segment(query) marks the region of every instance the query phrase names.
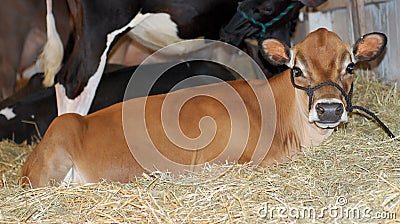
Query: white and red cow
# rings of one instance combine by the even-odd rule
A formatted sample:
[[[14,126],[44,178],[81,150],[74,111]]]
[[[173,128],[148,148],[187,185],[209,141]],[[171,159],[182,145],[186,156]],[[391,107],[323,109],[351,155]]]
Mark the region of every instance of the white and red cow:
[[[373,60],[383,52],[387,42],[386,35],[379,33],[371,33],[364,36],[352,46],[342,41],[336,34],[325,29],[320,29],[308,35],[304,41],[291,48],[279,40],[271,38],[262,41],[261,46],[267,60],[275,64],[286,64],[290,69],[268,80],[240,80],[213,84],[185,89],[166,94],[133,99],[112,106],[87,116],[68,114],[57,117],[50,126],[44,137],[30,155],[23,167],[22,181],[26,186],[41,187],[54,180],[58,183],[68,176],[73,182],[82,183],[97,182],[104,179],[111,181],[127,182],[139,175],[155,168],[170,169],[168,164],[179,164],[193,166],[210,162],[236,161],[240,162],[257,161],[262,166],[283,161],[301,154],[302,148],[318,145],[328,136],[339,123],[347,121],[347,103],[342,94],[350,92],[354,78],[353,67],[356,62]],[[311,101],[302,87],[315,87],[327,82],[335,84],[322,86],[314,91]],[[235,111],[230,111],[226,105],[232,105],[246,112],[243,116],[235,116]],[[183,134],[186,140],[181,144],[174,142],[175,132]],[[265,101],[261,100],[269,86],[272,90],[273,96]],[[165,160],[158,160],[160,154],[174,162],[169,163]],[[274,133],[275,123],[270,121],[275,110],[276,128]],[[186,146],[186,141],[196,143],[191,147]],[[165,108],[167,102],[173,102],[172,107]],[[265,118],[263,109],[266,105],[268,110]],[[272,134],[271,138],[266,134],[269,130]],[[275,102],[276,110],[272,105],[270,101]],[[210,131],[212,139],[207,137]]]
[[[188,39],[200,37],[219,39],[220,28],[228,23],[237,10],[239,1],[223,0],[150,0],[140,1],[124,0],[114,1],[111,5],[109,1],[72,0],[68,1],[74,26],[74,33],[75,41],[71,54],[66,55],[66,60],[56,78],[56,89],[59,114],[67,112],[75,112],[86,115],[104,69],[108,52],[114,41],[123,33],[156,13],[164,13],[163,22],[170,22],[170,27],[174,28],[172,35],[181,39]],[[279,12],[270,13],[270,8],[259,8],[257,13],[261,15],[265,10],[267,16],[279,15]],[[303,4],[314,6],[315,2],[319,4],[327,0],[301,0]],[[253,30],[259,30],[260,27],[255,26],[251,29],[246,29],[245,34],[254,34]],[[51,81],[56,74],[52,73],[45,73]],[[280,0],[279,2],[293,3],[292,1]],[[48,67],[45,62],[45,70],[53,70]],[[258,0],[248,0],[251,1],[262,2]],[[55,59],[52,55],[48,58]]]

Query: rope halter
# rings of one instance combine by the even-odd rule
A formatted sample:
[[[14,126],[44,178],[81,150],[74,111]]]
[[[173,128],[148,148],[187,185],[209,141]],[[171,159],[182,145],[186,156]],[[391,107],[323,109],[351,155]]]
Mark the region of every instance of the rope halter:
[[[337,83],[329,81],[325,82],[323,82],[313,87],[310,86],[310,85],[306,87],[300,86],[295,83],[295,73],[293,68],[291,68],[291,81],[293,86],[298,89],[302,90],[306,92],[309,98],[309,103],[308,107],[310,112],[312,107],[313,99],[314,92],[321,88],[321,87],[329,85],[334,87],[337,88],[345,99],[347,105],[346,106],[346,111],[351,112],[355,109],[362,111],[370,116],[383,128],[387,135],[391,138],[395,138],[395,136],[385,124],[371,111],[361,106],[356,106],[352,105],[351,99],[353,92],[353,82],[351,85],[349,93],[345,93],[347,92]]]

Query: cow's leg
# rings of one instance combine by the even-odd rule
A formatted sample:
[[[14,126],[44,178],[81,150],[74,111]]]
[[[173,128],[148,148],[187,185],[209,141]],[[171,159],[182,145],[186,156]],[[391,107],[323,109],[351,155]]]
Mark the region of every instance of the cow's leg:
[[[40,56],[40,60],[42,61],[45,75],[43,82],[44,86],[52,86],[54,83],[54,78],[58,71],[60,70],[63,56],[64,54],[64,50],[62,42],[60,37],[56,29],[55,21],[54,16],[52,12],[52,0],[46,0],[46,7],[47,11],[46,18],[47,40],[42,53]]]
[[[17,70],[20,78],[29,78],[37,73],[42,72],[42,68],[40,67],[40,63],[35,63],[42,48],[46,42],[46,34],[34,27],[29,33],[24,43],[23,51],[22,51],[20,63]]]
[[[144,15],[139,15],[133,19],[130,23],[119,29],[115,30],[107,35],[107,39],[106,46],[100,58],[100,62],[94,75],[90,77],[88,83],[84,89],[79,96],[74,99],[69,99],[66,94],[65,87],[60,84],[56,84],[56,92],[58,112],[59,115],[72,112],[77,113],[81,115],[86,115],[88,112],[95,95],[97,88],[103,74],[107,60],[108,53],[110,49],[112,43],[116,37],[116,36],[129,29],[133,27],[142,21],[150,15],[146,14]]]
[[[3,34],[7,37],[3,38],[0,38],[0,50],[1,48],[0,57],[0,100],[7,98],[13,94],[15,89],[16,77],[16,69],[18,65],[21,56],[22,46],[20,46],[24,41],[23,37],[19,36],[14,37],[14,39],[10,40],[12,37],[8,37],[9,34]]]
[[[0,100],[4,99],[12,95],[15,89],[16,75],[16,71],[14,67],[10,63],[4,62],[6,63],[0,63]],[[1,62],[1,57],[0,60]]]
[[[53,180],[57,183],[59,183],[67,176],[68,172],[73,166],[72,160],[71,160],[69,155],[64,146],[51,144],[47,141],[39,144],[30,155],[24,165],[23,170],[22,179],[22,183],[24,187],[40,187],[45,186]]]
[[[26,187],[41,187],[46,185],[53,181],[58,184],[67,178],[70,171],[74,168],[72,160],[75,152],[81,148],[83,139],[83,121],[82,117],[76,114],[67,114],[56,118],[50,126],[41,142],[37,146],[29,156],[22,169],[22,184]],[[79,183],[84,181],[73,177],[72,180]]]
[[[56,83],[56,94],[57,100],[58,116],[67,113],[77,113],[81,115],[86,115],[88,112],[95,95],[98,86],[102,76],[106,64],[108,51],[109,51],[111,44],[117,35],[129,28],[130,23],[122,28],[114,31],[107,35],[107,40],[106,47],[101,56],[99,65],[95,73],[89,79],[88,83],[79,96],[74,99],[68,99],[65,88],[62,84]]]

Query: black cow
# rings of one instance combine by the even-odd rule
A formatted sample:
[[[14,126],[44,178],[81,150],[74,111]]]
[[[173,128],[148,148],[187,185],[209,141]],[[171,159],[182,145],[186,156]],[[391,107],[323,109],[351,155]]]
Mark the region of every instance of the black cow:
[[[139,1],[121,0],[112,2],[101,0],[94,1],[90,0],[70,0],[68,3],[70,8],[75,30],[74,34],[75,40],[71,54],[67,56],[65,63],[59,72],[56,79],[56,90],[59,96],[65,96],[57,99],[60,105],[66,107],[59,109],[59,114],[64,113],[70,110],[82,114],[86,114],[88,110],[104,68],[108,50],[113,41],[124,32],[137,24],[140,20],[137,16],[139,12],[144,15],[151,13],[167,13],[170,17],[171,22],[175,23],[177,27],[177,36],[184,39],[193,38],[201,36],[213,39],[218,39],[218,35],[222,26],[228,23],[230,18],[234,15],[237,9],[239,0],[234,1],[230,0],[146,0]],[[315,2],[322,2],[326,0],[301,0],[301,2],[307,5],[314,6]],[[264,17],[265,11],[268,16],[269,8],[258,8],[262,11],[260,15]],[[245,0],[250,2],[261,3],[264,1],[256,0]],[[279,2],[292,2],[288,0],[279,0]],[[74,101],[65,100],[66,98],[74,99]],[[260,28],[256,27],[254,29],[258,30]],[[133,18],[135,19],[130,23]]]
[[[38,140],[44,134],[51,122],[57,115],[55,91],[53,87],[43,88],[42,83],[43,79],[41,74],[37,74],[29,80],[27,85],[11,97],[5,100],[0,103],[0,139],[10,139],[20,143],[26,140],[29,144],[34,140]],[[152,87],[149,93],[151,95],[165,93],[169,92],[175,85],[173,90],[189,86],[175,86],[177,84],[190,77],[202,75],[206,75],[218,78],[225,81],[236,79],[240,77],[230,69],[222,65],[213,62],[197,61],[189,61],[189,62],[177,64],[166,71],[155,83]],[[93,112],[122,101],[125,93],[125,89],[132,75],[138,67],[136,66],[124,68],[109,72],[104,73],[89,113]],[[143,65],[141,72],[148,74],[155,74],[162,67],[173,65],[170,63]],[[137,97],[147,95],[145,91],[136,91],[128,97]],[[217,81],[206,79],[201,82],[196,81],[195,85],[204,84]],[[148,75],[140,78],[145,81],[149,79]]]

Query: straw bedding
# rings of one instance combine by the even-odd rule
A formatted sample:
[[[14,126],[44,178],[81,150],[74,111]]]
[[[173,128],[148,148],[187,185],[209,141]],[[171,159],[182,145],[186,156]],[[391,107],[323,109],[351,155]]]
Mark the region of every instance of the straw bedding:
[[[269,168],[256,168],[249,164],[239,165],[235,164],[207,165],[202,172],[175,176],[164,173],[156,173],[144,176],[129,184],[112,183],[104,181],[100,183],[74,187],[50,187],[27,190],[22,189],[17,185],[21,166],[33,147],[24,145],[16,145],[8,141],[0,142],[0,171],[1,175],[0,194],[0,223],[32,222],[67,223],[195,223],[309,223],[313,221],[317,223],[360,223],[391,223],[400,222],[400,164],[399,141],[389,139],[376,123],[369,119],[353,113],[346,125],[341,126],[322,145],[305,151],[303,157],[297,160]],[[397,137],[400,132],[400,93],[395,84],[384,83],[371,76],[366,77],[358,76],[355,85],[354,104],[365,106],[375,112],[386,123]]]

